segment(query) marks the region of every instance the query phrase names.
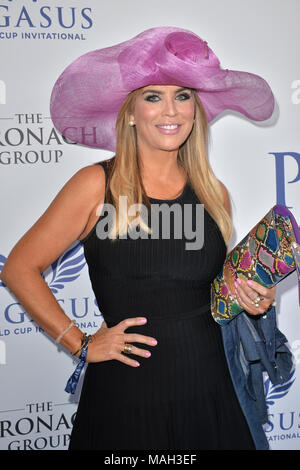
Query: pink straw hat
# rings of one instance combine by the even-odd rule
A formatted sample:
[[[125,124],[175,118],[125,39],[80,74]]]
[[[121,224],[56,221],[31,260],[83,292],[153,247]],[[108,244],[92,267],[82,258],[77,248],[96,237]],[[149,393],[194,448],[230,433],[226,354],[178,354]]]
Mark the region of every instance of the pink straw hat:
[[[79,57],[66,68],[56,82],[52,91],[50,107],[51,117],[56,128],[67,138],[73,142],[92,147],[114,151],[116,143],[115,125],[118,112],[127,95],[135,89],[149,85],[177,85],[195,89],[205,109],[209,122],[225,110],[235,110],[255,121],[264,121],[272,115],[274,107],[274,99],[271,89],[264,79],[255,74],[221,68],[219,60],[204,40],[190,31],[175,27],[155,27],[147,30],[129,40],[113,46],[89,52]]]

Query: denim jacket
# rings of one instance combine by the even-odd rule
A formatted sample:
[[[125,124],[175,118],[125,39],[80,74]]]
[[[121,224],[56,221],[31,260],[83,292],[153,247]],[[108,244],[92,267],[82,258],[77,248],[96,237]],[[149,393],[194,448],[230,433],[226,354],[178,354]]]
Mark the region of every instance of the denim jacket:
[[[267,371],[270,381],[274,384],[285,383],[293,367],[292,354],[286,345],[287,339],[277,328],[275,307],[273,305],[266,314],[257,316],[250,316],[244,311],[226,323],[221,325],[222,337],[227,361],[234,388],[250,429],[256,449],[261,450],[270,448],[262,425],[267,422],[268,417],[264,389],[263,373]]]

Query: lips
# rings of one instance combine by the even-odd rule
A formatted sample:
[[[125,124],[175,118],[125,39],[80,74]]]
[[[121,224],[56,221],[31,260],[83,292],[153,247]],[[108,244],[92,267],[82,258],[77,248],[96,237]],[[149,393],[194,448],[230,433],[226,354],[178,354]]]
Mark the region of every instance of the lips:
[[[156,125],[159,131],[165,134],[176,134],[179,130],[181,126],[180,124],[176,123],[171,123],[173,124],[167,123],[162,124]]]
[[[165,129],[175,129],[179,127],[179,124],[160,124],[162,125],[157,125],[157,127]]]

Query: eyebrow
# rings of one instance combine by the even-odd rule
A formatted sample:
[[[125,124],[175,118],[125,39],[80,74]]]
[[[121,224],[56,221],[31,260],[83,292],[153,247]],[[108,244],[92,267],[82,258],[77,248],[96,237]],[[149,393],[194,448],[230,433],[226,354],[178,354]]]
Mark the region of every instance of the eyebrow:
[[[159,94],[161,94],[165,93],[159,90],[148,89],[146,90],[142,93],[142,95],[149,92]],[[184,90],[189,90],[189,88],[185,87],[180,87],[182,88],[178,88],[175,92],[176,93],[180,92]]]

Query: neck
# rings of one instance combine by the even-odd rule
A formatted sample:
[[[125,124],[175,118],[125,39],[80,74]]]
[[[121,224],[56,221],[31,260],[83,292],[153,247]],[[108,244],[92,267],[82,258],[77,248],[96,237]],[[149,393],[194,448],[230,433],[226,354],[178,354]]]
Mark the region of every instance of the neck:
[[[170,151],[158,150],[150,152],[141,151],[139,150],[138,155],[141,171],[141,175],[146,177],[155,179],[157,181],[168,181],[169,178],[173,178],[182,174],[182,170],[177,160],[178,154],[178,149]]]

